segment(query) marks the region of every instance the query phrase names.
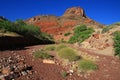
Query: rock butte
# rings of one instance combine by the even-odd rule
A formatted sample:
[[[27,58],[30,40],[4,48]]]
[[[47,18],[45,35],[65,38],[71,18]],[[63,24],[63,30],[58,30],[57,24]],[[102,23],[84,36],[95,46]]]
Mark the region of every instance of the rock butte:
[[[65,33],[72,32],[76,25],[79,25],[84,24],[88,26],[89,27],[98,28],[102,28],[103,26],[102,24],[98,23],[95,21],[87,17],[84,10],[80,7],[71,7],[73,8],[68,8],[63,15],[59,17],[51,15],[43,15],[37,16],[30,18],[25,21],[26,23],[35,25],[39,27],[40,27],[42,32],[45,32],[49,34],[53,35],[53,36],[56,41],[59,40],[63,39],[64,40],[68,40],[72,34],[69,36],[64,36]]]

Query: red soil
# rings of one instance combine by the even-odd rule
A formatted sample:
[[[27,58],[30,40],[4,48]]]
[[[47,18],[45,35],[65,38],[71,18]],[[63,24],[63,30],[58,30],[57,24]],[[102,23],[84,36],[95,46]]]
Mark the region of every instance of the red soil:
[[[120,75],[120,59],[119,61],[118,57],[112,56],[103,55],[95,53],[94,51],[82,48],[78,48],[78,50],[85,52],[86,52],[90,55],[94,56],[95,57],[99,57],[99,61],[96,62],[96,63],[98,66],[98,70],[97,70],[89,75],[88,78],[88,80],[119,80],[120,78],[119,73]]]
[[[98,70],[97,70],[93,72],[88,74],[89,73],[87,73],[82,76],[77,76],[77,74],[75,74],[71,76],[69,76],[65,78],[62,77],[60,73],[63,69],[64,70],[62,66],[55,64],[46,64],[42,63],[42,60],[40,59],[34,59],[32,55],[31,56],[32,51],[34,51],[39,49],[43,46],[39,45],[37,46],[32,46],[25,48],[27,49],[22,50],[6,51],[0,51],[0,57],[6,57],[12,55],[12,53],[15,53],[25,57],[26,58],[25,61],[26,62],[30,65],[34,66],[33,67],[34,72],[31,79],[29,79],[25,76],[22,76],[16,80],[119,80],[120,78],[120,60],[117,58],[113,56],[107,56],[98,54],[93,52],[94,51],[84,49],[82,48],[78,48],[78,50],[86,52],[91,55],[95,57],[99,56],[99,60],[96,62],[98,66]]]
[[[68,40],[70,38],[67,38],[64,36],[65,33],[73,31],[72,30],[74,25],[75,27],[76,23],[75,21],[69,21],[65,22],[62,24],[60,24],[56,21],[43,21],[34,23],[36,26],[40,26],[41,31],[44,32],[48,33],[49,34],[53,35],[55,40],[61,40],[62,38],[66,38],[64,40]],[[58,37],[61,36],[62,35],[62,37]]]

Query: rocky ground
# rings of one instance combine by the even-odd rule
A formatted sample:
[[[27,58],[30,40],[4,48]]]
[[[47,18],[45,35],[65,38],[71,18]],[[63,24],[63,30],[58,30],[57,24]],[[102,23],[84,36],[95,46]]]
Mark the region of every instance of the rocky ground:
[[[98,66],[98,70],[95,71],[89,74],[88,73],[86,77],[87,79],[85,80],[119,80],[120,76],[119,77],[120,71],[120,61],[118,57],[105,55],[97,53],[92,50],[87,49],[83,48],[78,48],[80,51],[87,52],[87,54],[91,55],[97,58],[99,60],[96,62]]]
[[[42,63],[44,62],[40,59],[36,59],[32,56],[32,52],[41,48],[42,47],[44,47],[41,45],[36,45],[38,46],[33,46],[27,47],[23,49],[19,50],[12,50],[0,51],[0,79],[5,80],[119,80],[120,76],[119,77],[120,71],[120,60],[116,57],[112,56],[108,56],[95,53],[93,52],[95,51],[88,50],[81,48],[76,48],[79,50],[85,52],[89,53],[88,54],[98,58],[98,61],[96,62],[98,66],[98,70],[95,71],[90,73],[83,73],[79,75],[78,75],[75,73],[72,74],[74,75],[69,75],[65,78],[62,77],[61,74],[62,71],[66,69],[61,66],[61,65],[54,63],[56,64],[52,64]]]

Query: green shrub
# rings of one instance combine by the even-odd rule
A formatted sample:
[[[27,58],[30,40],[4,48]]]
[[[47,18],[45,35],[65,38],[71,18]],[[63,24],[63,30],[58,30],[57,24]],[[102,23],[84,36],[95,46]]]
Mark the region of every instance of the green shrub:
[[[79,59],[80,57],[76,54],[76,50],[75,52],[72,48],[67,47],[65,48],[64,48],[59,51],[58,50],[58,55],[60,58],[67,59],[70,61],[75,61]]]
[[[62,77],[64,77],[64,78],[69,74],[65,71],[64,71],[62,72],[61,73]]]
[[[112,26],[107,26],[102,29],[102,33],[106,33],[107,32],[114,27]]]
[[[120,26],[120,22],[115,22],[117,23],[114,23],[103,28],[102,33],[108,32],[109,30],[118,26]]]
[[[44,40],[45,39],[49,40],[54,41],[53,36],[49,34],[42,32],[40,38],[41,36]]]
[[[54,56],[50,55],[46,52],[42,50],[40,50],[33,53],[33,54],[35,58],[39,58],[46,59],[52,59],[53,57]]]
[[[84,31],[88,30],[87,29],[87,27],[88,26],[84,25],[79,26],[81,25],[77,26],[74,30],[74,33],[78,33]]]
[[[26,24],[23,20],[18,20],[14,22],[11,22],[7,20],[0,20],[0,28],[1,30],[5,30],[6,33],[6,31],[13,32],[14,32],[23,36],[27,37],[31,36],[29,37],[34,37],[39,39],[42,40],[52,42],[54,42],[52,37],[51,36],[41,32],[39,27],[38,27],[31,25]]]
[[[56,47],[52,45],[49,45],[45,47],[45,50],[52,51],[53,51],[57,48]]]
[[[90,70],[96,70],[97,69],[97,65],[93,62],[89,60],[80,60],[78,63],[78,69],[81,70],[85,71]]]
[[[14,24],[13,23],[7,20],[0,20],[0,29],[3,29],[7,31],[11,31],[14,27],[13,28]]]
[[[0,20],[0,29],[6,29],[4,30],[14,32],[24,35],[40,35],[40,33],[41,33],[39,28],[35,26],[26,24],[25,22],[21,20],[19,21],[14,22],[14,23],[7,20],[4,21],[3,19],[1,22]]]
[[[68,47],[66,45],[62,44],[61,44],[56,47],[56,51],[60,51],[62,49]]]
[[[67,33],[65,33],[64,36],[68,36],[72,33],[69,32]]]
[[[92,33],[94,32],[93,28],[87,28],[87,26],[83,25],[79,26],[74,29],[74,35],[70,38],[68,42],[71,43],[79,42],[80,43],[84,41],[85,39],[89,38]]]
[[[12,30],[20,34],[25,35],[36,35],[34,36],[39,35],[41,34],[40,29],[40,28],[35,26],[26,24],[23,20],[18,20],[14,23],[16,28],[14,29],[16,30]]]
[[[116,22],[114,25],[120,26],[120,22]]]
[[[114,45],[115,51],[115,55],[118,55],[120,59],[120,31],[118,31],[114,33]]]

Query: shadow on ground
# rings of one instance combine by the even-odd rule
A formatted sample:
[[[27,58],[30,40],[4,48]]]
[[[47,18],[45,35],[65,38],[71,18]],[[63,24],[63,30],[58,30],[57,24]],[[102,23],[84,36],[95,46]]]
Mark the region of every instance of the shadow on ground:
[[[27,48],[24,47],[28,46],[37,45],[40,44],[38,45],[43,44],[53,44],[54,42],[47,40],[41,40],[37,38],[29,36],[30,37],[13,37],[7,36],[4,36],[0,37],[0,51],[3,50],[19,50],[23,49],[22,50]]]

